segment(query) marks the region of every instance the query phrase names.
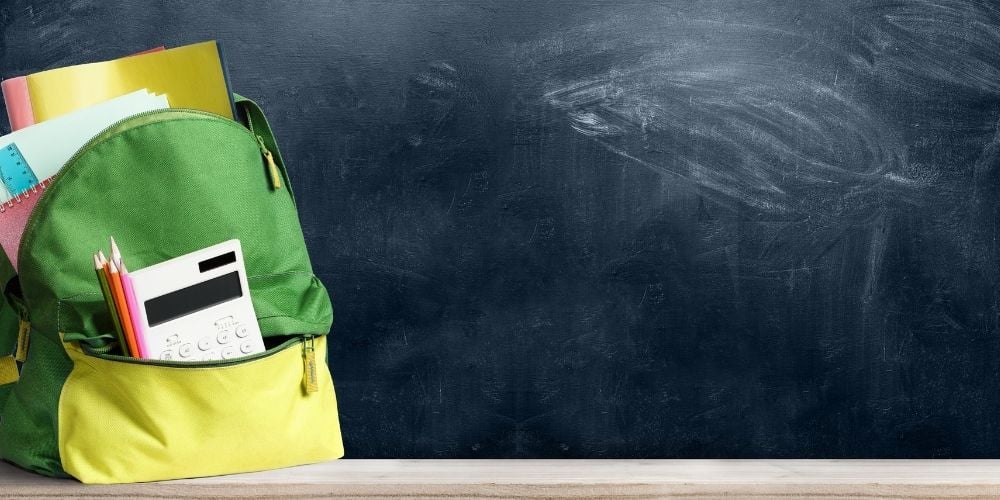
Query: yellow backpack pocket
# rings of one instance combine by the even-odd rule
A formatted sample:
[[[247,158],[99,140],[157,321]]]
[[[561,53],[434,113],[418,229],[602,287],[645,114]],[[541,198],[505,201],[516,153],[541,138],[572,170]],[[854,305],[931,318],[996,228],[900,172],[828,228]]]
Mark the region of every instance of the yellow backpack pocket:
[[[271,469],[341,458],[343,451],[332,378],[327,367],[325,337],[291,337],[261,355],[223,364],[205,365],[124,359],[87,353],[75,341],[64,344],[74,365],[59,399],[58,442],[64,471],[84,482],[106,484],[206,476]]]

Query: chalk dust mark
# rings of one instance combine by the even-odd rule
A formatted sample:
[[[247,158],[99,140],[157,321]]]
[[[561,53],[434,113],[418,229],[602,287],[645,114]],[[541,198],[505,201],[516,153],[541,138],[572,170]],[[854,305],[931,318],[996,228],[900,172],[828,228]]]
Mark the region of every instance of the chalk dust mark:
[[[881,273],[888,240],[889,228],[889,223],[887,215],[883,212],[878,217],[871,227],[871,237],[869,245],[869,253],[867,261],[867,266],[861,299],[862,307],[863,311],[867,312],[872,305],[874,300],[877,287],[877,282]]]
[[[746,23],[721,24],[734,36],[717,36],[717,42],[686,38],[697,33],[686,24],[707,22],[672,20],[657,29],[664,34],[660,44],[648,39],[609,41],[600,38],[601,24],[591,24],[517,49],[527,67],[543,77],[542,100],[563,112],[568,125],[580,135],[591,138],[608,150],[640,166],[677,179],[677,186],[693,189],[724,205],[749,207],[769,213],[825,216],[867,221],[887,199],[912,202],[920,197],[916,192],[932,183],[939,175],[933,167],[908,165],[905,147],[895,130],[864,104],[840,88],[839,68],[831,85],[828,72],[816,70],[816,74],[783,60],[803,50],[802,35]],[[580,72],[586,54],[616,63]],[[623,31],[622,20],[608,22],[603,29],[609,34]],[[796,47],[789,56],[785,46]]]
[[[1000,161],[1000,120],[995,126],[995,133],[990,142],[986,145],[976,161],[974,167],[974,191],[973,200],[977,205],[983,201],[983,195],[982,190],[991,184],[990,175],[997,166]]]
[[[734,22],[651,15],[622,16],[552,32],[542,38],[513,45],[511,50],[525,79],[535,82],[536,98],[550,107],[570,130],[631,164],[660,176],[669,188],[696,193],[720,207],[762,220],[788,222],[768,233],[775,244],[764,243],[754,260],[782,270],[810,266],[850,237],[870,235],[864,280],[857,282],[857,297],[867,305],[876,300],[890,229],[891,214],[908,206],[921,206],[941,176],[938,165],[910,163],[903,135],[858,82],[865,70],[859,70],[858,60],[870,65],[873,55],[865,38],[882,18],[849,15],[848,7],[830,4],[832,24],[843,18],[845,24],[821,31],[760,18]],[[878,64],[889,64],[889,54],[881,54]],[[982,67],[979,76],[991,74]],[[734,262],[733,276],[740,274]]]
[[[994,93],[1000,92],[1000,9],[995,2],[980,2],[969,0],[904,0],[870,7],[865,10],[873,20],[862,27],[858,34],[864,50],[851,60],[856,67],[923,93],[940,91],[941,84]]]

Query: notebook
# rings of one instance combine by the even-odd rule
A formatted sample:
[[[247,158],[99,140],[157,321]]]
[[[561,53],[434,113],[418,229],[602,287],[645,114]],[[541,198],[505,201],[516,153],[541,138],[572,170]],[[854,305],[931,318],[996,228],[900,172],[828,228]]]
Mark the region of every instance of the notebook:
[[[112,60],[53,69],[25,76],[22,86],[13,82],[7,86],[16,93],[27,93],[32,119],[38,123],[141,89],[146,89],[151,93],[166,95],[173,108],[187,108],[208,111],[229,118],[236,116],[219,45],[214,40]]]
[[[26,76],[20,76],[1,81],[0,85],[3,95],[12,132],[34,124],[35,120],[28,89]],[[158,46],[126,57],[161,51],[165,50],[165,46]]]
[[[17,268],[18,247],[29,216],[41,194],[53,177],[72,156],[88,141],[106,128],[118,121],[141,112],[167,108],[168,102],[165,96],[152,94],[144,89],[17,131],[0,138],[0,180],[2,184],[0,191],[0,244],[13,265]]]

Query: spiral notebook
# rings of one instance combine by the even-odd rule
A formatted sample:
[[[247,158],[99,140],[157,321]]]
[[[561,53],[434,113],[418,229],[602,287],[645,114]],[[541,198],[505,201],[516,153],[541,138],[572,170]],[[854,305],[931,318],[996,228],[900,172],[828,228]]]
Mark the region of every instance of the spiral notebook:
[[[88,141],[103,130],[118,121],[141,112],[168,108],[166,96],[151,94],[144,89],[16,131],[0,138],[0,180],[4,189],[0,189],[0,244],[13,266],[17,268],[18,247],[27,221],[41,194],[65,163]]]

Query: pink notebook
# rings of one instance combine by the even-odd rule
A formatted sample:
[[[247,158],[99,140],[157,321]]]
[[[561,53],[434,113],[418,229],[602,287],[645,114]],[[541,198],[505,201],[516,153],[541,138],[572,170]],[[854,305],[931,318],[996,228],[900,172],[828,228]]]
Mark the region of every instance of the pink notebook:
[[[50,183],[51,178],[43,181],[35,188],[27,193],[27,196],[23,195],[0,206],[4,228],[0,233],[0,244],[7,255],[17,255],[22,236],[30,215],[41,196]],[[16,271],[18,266],[18,262],[10,262]]]
[[[34,124],[34,117],[28,89],[26,77],[22,76],[1,81],[0,84],[12,131],[18,130]]]

